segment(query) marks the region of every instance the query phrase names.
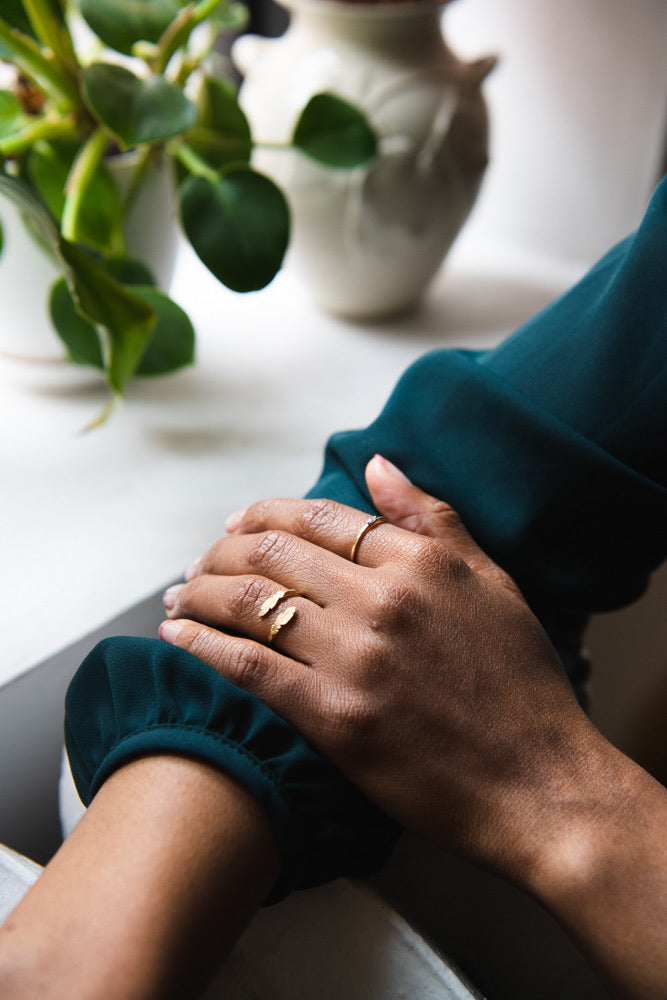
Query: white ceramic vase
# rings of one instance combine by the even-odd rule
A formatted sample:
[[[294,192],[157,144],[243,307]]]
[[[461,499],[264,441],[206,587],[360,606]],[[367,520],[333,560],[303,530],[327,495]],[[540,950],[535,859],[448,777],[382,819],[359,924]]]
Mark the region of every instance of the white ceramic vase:
[[[19,212],[7,198],[0,198],[0,217],[5,243],[0,258],[0,301],[2,305],[2,321],[0,325],[0,354],[25,360],[48,361],[64,359],[64,349],[53,329],[48,312],[48,298],[50,286],[61,273],[52,259],[37,244],[27,231]],[[174,270],[179,238],[172,173],[168,165],[150,165],[126,220],[125,237],[128,254],[144,261],[151,269],[160,288],[168,292]],[[134,153],[129,153],[110,162],[110,169],[121,192],[128,183],[134,163]]]
[[[240,99],[258,143],[288,143],[300,111],[314,94],[327,90],[351,101],[364,110],[380,138],[380,154],[370,166],[348,171],[326,169],[296,151],[257,148],[254,163],[277,180],[288,196],[294,219],[289,259],[300,272],[316,301],[330,312],[360,318],[387,314],[414,305],[434,276],[474,203],[487,161],[487,113],[479,85],[496,62],[492,57],[464,64],[448,49],[441,30],[442,3],[426,0],[368,3],[333,0],[281,0],[292,14],[287,32],[277,40],[244,35],[234,44],[232,56],[244,76]]]

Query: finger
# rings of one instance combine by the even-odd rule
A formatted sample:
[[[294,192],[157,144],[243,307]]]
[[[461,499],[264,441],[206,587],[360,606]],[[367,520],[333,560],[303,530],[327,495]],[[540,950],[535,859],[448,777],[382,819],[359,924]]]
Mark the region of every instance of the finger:
[[[413,532],[440,540],[459,555],[474,572],[516,589],[512,580],[483,551],[469,534],[456,511],[446,502],[429,495],[414,485],[396,466],[380,455],[376,455],[368,464],[365,471],[366,481],[374,504],[381,513],[396,525]]]
[[[317,704],[322,682],[317,672],[300,662],[282,654],[272,648],[241,637],[231,636],[196,622],[181,619],[164,621],[159,628],[160,639],[190,652],[232,683],[259,698],[275,711],[289,720],[307,736],[312,728],[306,709],[309,704]]]
[[[317,638],[317,649],[328,640],[329,622],[319,606],[297,593],[260,576],[235,576],[203,575],[185,584],[170,587],[163,596],[166,613],[173,619],[190,619],[223,631],[231,631],[260,642],[273,643],[274,647],[307,663],[311,663],[316,651],[313,645]]]
[[[284,587],[292,589],[322,607],[326,607],[338,601],[341,594],[359,582],[353,578],[359,568],[322,548],[282,530],[270,530],[257,534],[235,535],[219,539],[200,560],[197,576],[208,575],[234,576],[257,575],[279,582]]]
[[[255,504],[231,519],[232,537],[269,531],[284,532],[324,549],[341,559],[350,560],[355,541],[368,523],[369,515],[353,508],[324,499],[305,500],[283,499],[269,499]],[[366,531],[355,552],[355,562],[366,567],[377,568],[395,557],[396,553],[411,545],[411,535],[383,522]],[[206,559],[199,571],[205,571]]]

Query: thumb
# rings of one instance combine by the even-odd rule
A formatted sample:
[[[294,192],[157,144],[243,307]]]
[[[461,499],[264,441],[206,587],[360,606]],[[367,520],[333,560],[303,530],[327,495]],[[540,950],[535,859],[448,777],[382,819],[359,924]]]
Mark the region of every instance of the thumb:
[[[437,539],[460,556],[472,570],[513,589],[517,589],[508,576],[482,551],[469,534],[455,510],[447,503],[429,495],[414,485],[396,466],[380,455],[375,455],[368,464],[365,471],[366,481],[374,507],[392,523],[407,530]]]

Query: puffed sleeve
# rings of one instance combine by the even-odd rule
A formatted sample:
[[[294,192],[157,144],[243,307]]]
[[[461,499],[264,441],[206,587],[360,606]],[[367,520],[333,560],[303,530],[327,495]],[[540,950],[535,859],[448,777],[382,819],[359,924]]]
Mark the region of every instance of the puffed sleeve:
[[[163,753],[190,756],[210,763],[238,780],[263,807],[277,835],[282,855],[282,873],[267,902],[275,902],[294,888],[306,888],[344,875],[361,876],[375,871],[386,861],[400,830],[345,779],[337,769],[311,747],[295,729],[256,698],[233,685],[188,652],[155,639],[120,637],[105,640],[94,648],[78,670],[67,691],[65,731],[66,748],[76,788],[84,804],[88,805],[104,781],[124,763],[146,754]]]
[[[364,466],[376,451],[388,457],[424,490],[451,503],[480,545],[517,580],[531,606],[553,634],[564,635],[570,625],[575,633],[590,612],[614,609],[640,596],[651,572],[667,555],[667,178],[657,187],[639,231],[613,249],[581,282],[492,351],[439,350],[426,355],[405,373],[378,419],[365,430],[336,434],[328,443],[322,475],[308,496],[332,498],[369,511],[373,510],[364,482]]]

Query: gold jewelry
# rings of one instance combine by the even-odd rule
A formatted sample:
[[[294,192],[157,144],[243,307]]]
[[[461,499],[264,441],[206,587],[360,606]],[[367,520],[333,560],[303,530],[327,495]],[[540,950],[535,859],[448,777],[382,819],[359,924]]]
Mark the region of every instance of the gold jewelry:
[[[266,616],[269,612],[275,608],[278,603],[286,597],[291,596],[296,596],[298,592],[292,589],[280,589],[265,600],[261,606],[257,616],[261,619]]]
[[[297,611],[296,606],[290,606],[277,614],[276,618],[272,624],[269,632],[268,641],[271,642],[283,626],[292,620]]]
[[[369,518],[357,535],[352,545],[349,558],[353,562],[355,562],[355,558],[361,541],[366,534],[376,526],[382,523],[388,523],[387,518],[380,515],[376,515]]]

